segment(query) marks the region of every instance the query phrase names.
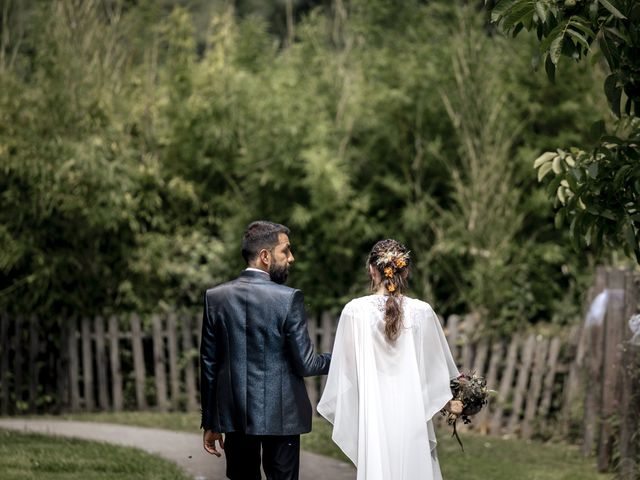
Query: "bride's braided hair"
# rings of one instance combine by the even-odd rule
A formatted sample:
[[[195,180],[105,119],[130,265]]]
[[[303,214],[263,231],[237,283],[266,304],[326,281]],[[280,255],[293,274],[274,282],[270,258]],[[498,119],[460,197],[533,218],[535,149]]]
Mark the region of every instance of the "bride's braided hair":
[[[380,273],[383,285],[388,294],[385,306],[385,335],[390,341],[394,341],[398,338],[402,324],[402,305],[400,296],[406,291],[410,260],[409,251],[404,245],[393,239],[386,239],[376,243],[369,254],[368,263]],[[372,278],[372,289],[378,288],[378,284],[374,286]]]

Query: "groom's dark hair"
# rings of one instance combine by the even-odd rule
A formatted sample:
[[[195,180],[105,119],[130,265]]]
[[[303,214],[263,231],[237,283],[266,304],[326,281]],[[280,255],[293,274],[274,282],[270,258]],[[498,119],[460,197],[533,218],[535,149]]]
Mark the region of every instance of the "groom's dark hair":
[[[278,239],[280,232],[289,235],[290,231],[286,226],[268,221],[254,221],[248,225],[243,235],[242,242],[242,255],[245,261],[248,263],[254,260],[262,249],[266,249],[270,250],[278,244]]]

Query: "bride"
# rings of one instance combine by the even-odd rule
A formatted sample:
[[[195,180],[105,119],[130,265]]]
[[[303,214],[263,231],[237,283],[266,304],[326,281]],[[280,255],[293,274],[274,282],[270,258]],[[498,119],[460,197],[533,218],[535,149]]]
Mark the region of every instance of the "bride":
[[[406,247],[395,240],[388,239],[377,242],[369,256],[368,263],[374,294],[352,300],[343,308],[336,334],[331,364],[325,389],[317,408],[319,413],[333,424],[333,439],[356,466],[358,480],[434,480],[442,478],[436,452],[436,438],[431,418],[443,408],[460,415],[463,403],[451,400],[450,380],[459,375],[439,321],[428,303],[404,296],[410,265],[410,255]]]

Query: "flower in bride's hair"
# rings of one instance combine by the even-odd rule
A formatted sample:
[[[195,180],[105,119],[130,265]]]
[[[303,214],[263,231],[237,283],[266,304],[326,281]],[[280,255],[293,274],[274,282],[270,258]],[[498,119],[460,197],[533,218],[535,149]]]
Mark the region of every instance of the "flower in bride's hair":
[[[395,264],[397,268],[402,268],[406,267],[407,264],[405,259],[401,258],[397,258],[399,259],[396,259]]]
[[[384,270],[385,277],[390,278],[392,278],[394,274],[393,268],[391,267],[385,267]]]
[[[389,283],[388,287],[387,285],[387,290],[391,293],[392,293],[396,290],[396,286],[392,283]]]

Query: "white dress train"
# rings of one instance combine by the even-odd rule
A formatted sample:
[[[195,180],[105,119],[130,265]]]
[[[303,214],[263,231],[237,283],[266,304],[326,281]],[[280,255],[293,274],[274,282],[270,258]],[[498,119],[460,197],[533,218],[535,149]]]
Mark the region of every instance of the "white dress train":
[[[459,375],[438,318],[427,303],[403,296],[403,327],[396,342],[389,342],[384,335],[384,296],[372,295],[352,300],[343,309],[337,330],[327,382],[317,409],[320,414],[333,424],[333,440],[357,467],[357,480],[442,480],[436,452],[436,437],[431,418],[451,399],[450,379]]]

